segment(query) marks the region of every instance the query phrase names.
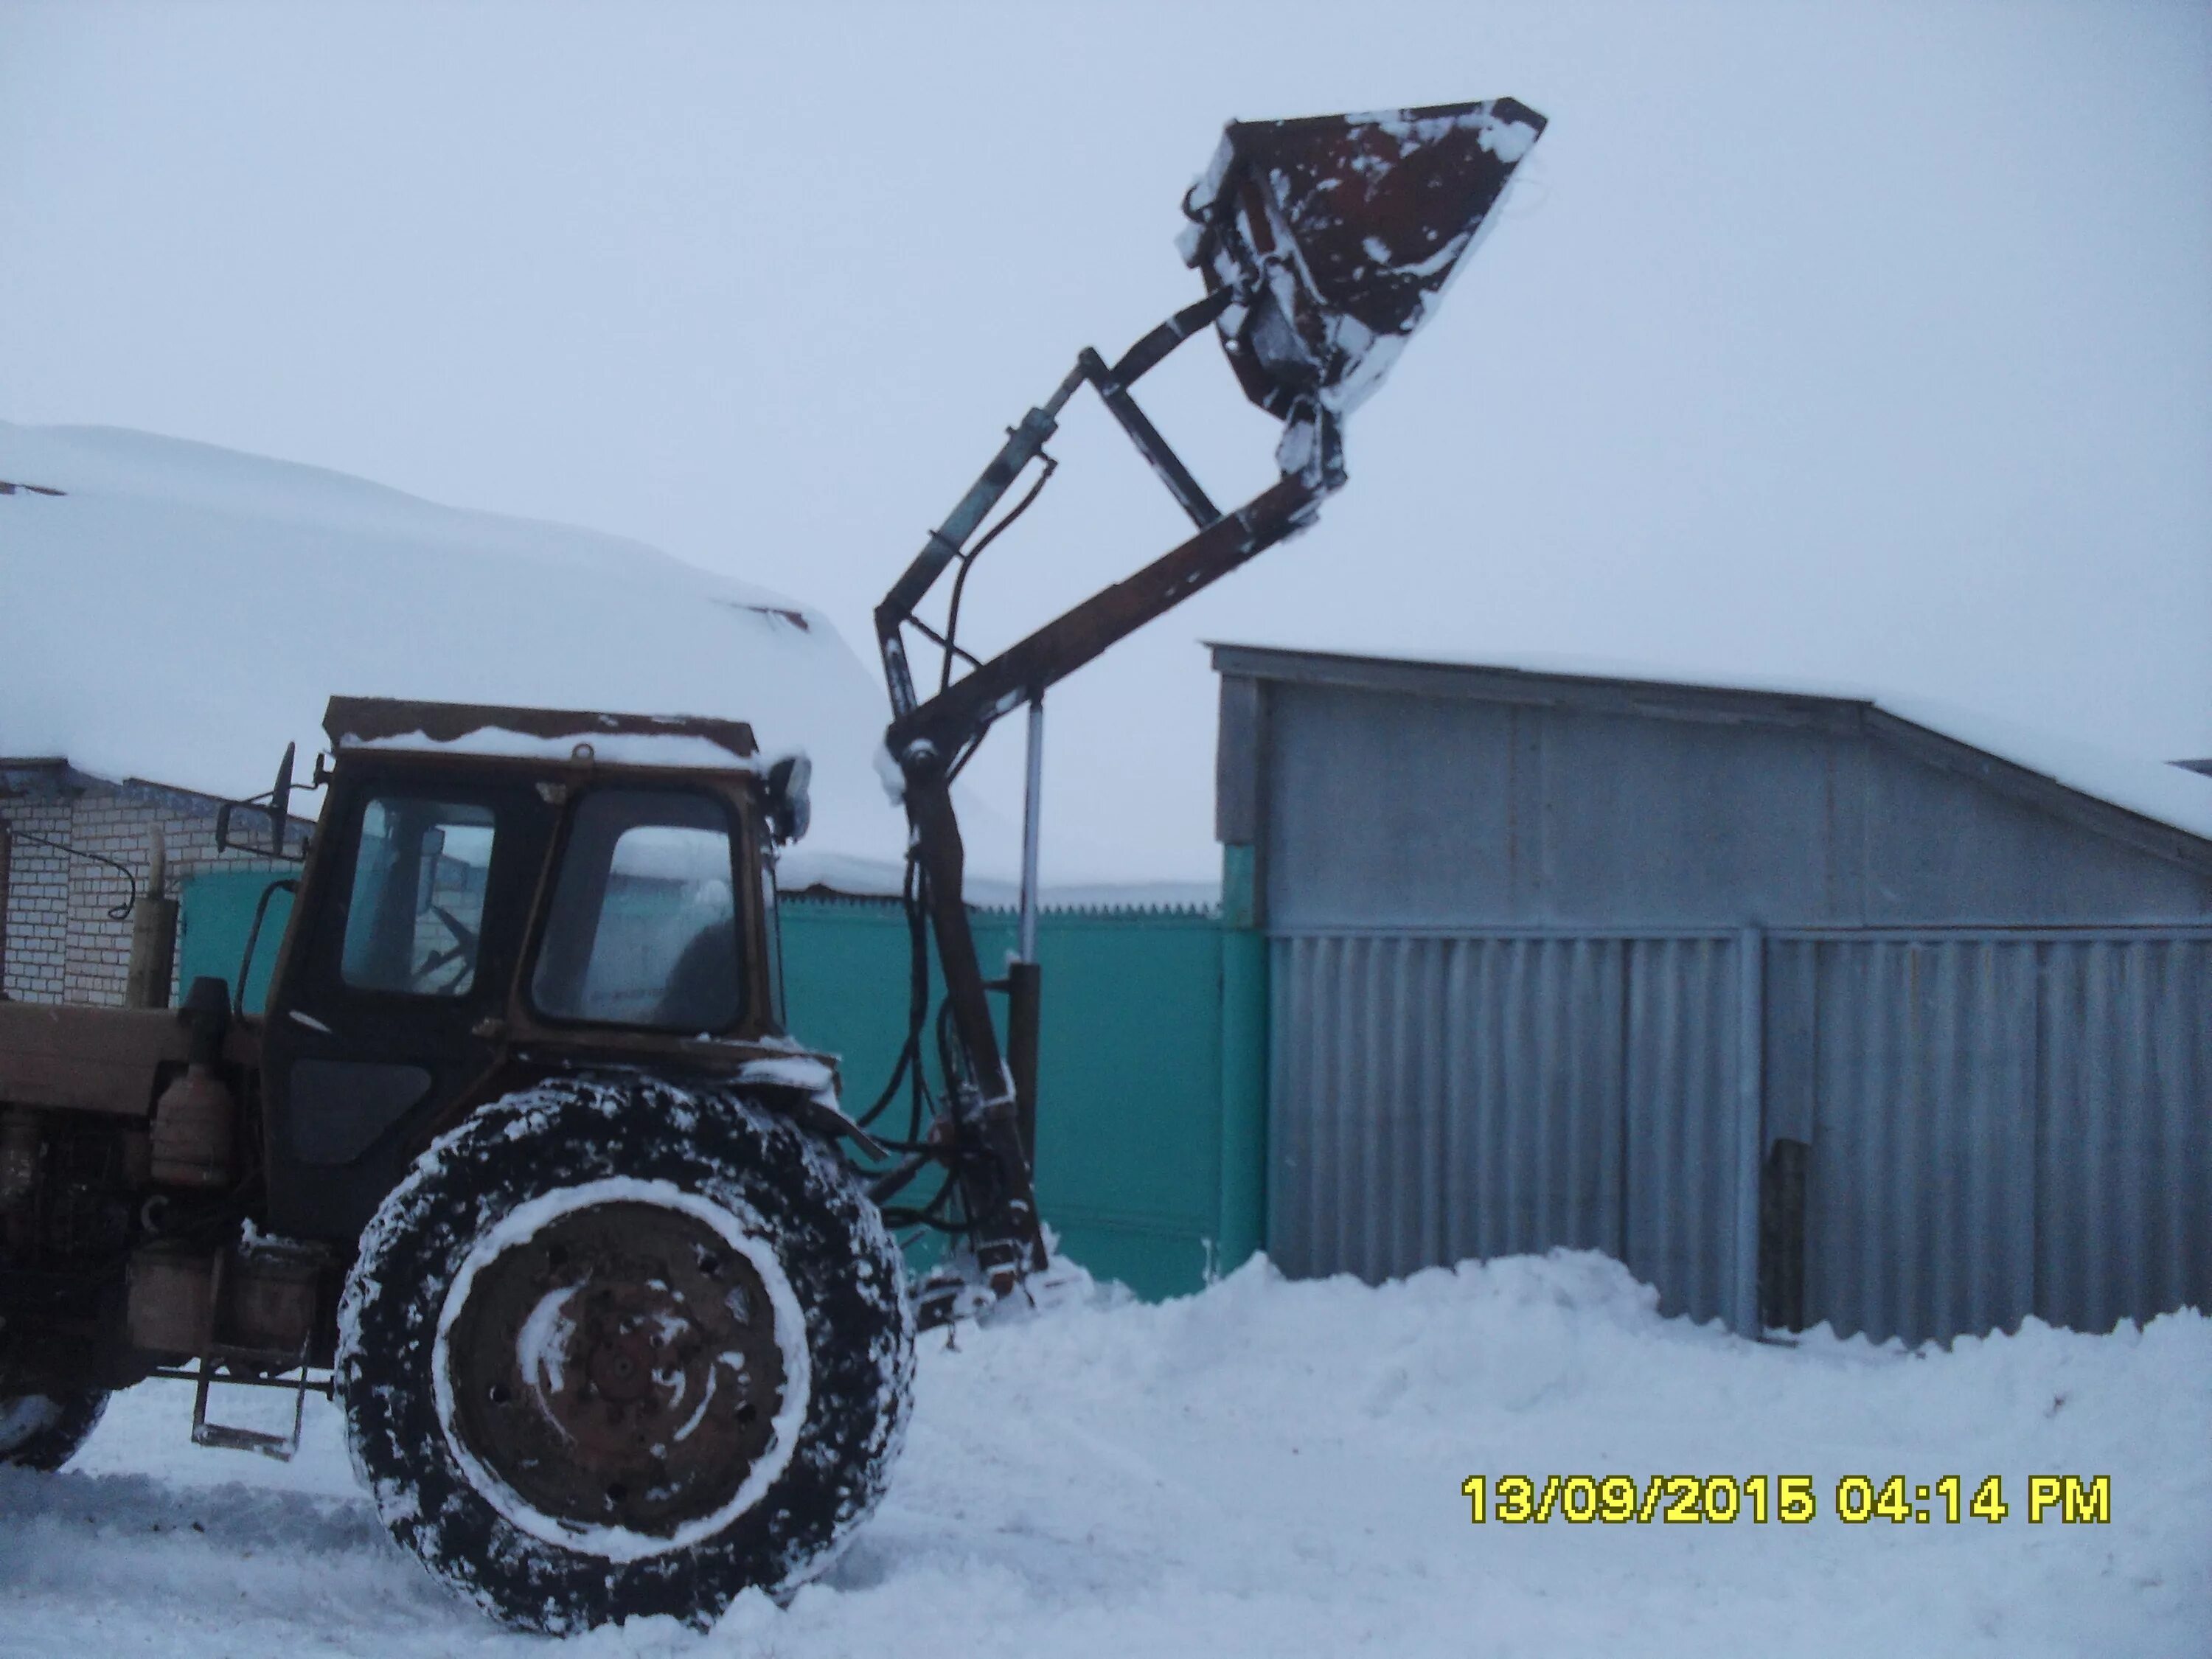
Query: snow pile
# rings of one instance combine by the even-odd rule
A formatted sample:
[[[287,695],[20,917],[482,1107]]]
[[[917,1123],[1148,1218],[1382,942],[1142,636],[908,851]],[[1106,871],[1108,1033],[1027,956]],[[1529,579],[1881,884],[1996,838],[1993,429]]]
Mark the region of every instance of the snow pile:
[[[789,887],[834,870],[849,890],[895,890],[906,836],[903,816],[885,802],[872,766],[888,713],[879,686],[823,615],[779,594],[696,569],[644,544],[585,530],[448,508],[337,473],[131,430],[0,424],[0,480],[64,492],[0,494],[0,757],[63,756],[84,770],[235,797],[266,790],[286,742],[320,748],[323,706],[331,694],[731,718],[750,722],[764,757],[803,749],[813,758],[813,828],[783,872]],[[1019,867],[1014,827],[963,798],[971,860],[988,873]]]
[[[579,1655],[955,1656],[1636,1654],[1700,1656],[1779,1643],[1791,1652],[2201,1655],[2212,1619],[2212,1321],[2189,1312],[2099,1337],[2042,1328],[1915,1354],[1814,1334],[1796,1347],[1756,1345],[1656,1314],[1653,1293],[1600,1256],[1565,1254],[1430,1272],[1375,1290],[1346,1280],[1288,1284],[1256,1262],[1200,1296],[1157,1306],[1066,1291],[1044,1309],[926,1338],[908,1449],[886,1502],[830,1577],[783,1609],[750,1595],[705,1637],[656,1620],[576,1642]],[[0,1479],[0,1623],[25,1652],[102,1647],[197,1654],[544,1652],[542,1643],[497,1634],[389,1546],[349,1480],[334,1413],[316,1404],[300,1462],[288,1468],[186,1447],[190,1393],[155,1383],[118,1401],[74,1470]],[[1811,1525],[1471,1525],[1463,1480],[1513,1474],[1806,1474],[1820,1501]],[[1843,1524],[1832,1501],[1840,1478],[2002,1479],[2012,1512],[2002,1522]],[[2109,1477],[2109,1524],[2027,1521],[2028,1477]]]

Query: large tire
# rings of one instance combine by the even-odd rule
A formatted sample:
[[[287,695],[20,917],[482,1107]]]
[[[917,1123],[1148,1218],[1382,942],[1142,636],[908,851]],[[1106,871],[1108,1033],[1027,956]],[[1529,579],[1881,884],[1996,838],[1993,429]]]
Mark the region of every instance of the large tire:
[[[33,1388],[0,1377],[0,1464],[46,1472],[58,1471],[82,1446],[104,1413],[109,1396],[105,1390],[92,1389]]]
[[[482,1109],[425,1152],[368,1226],[341,1304],[337,1372],[354,1462],[390,1531],[437,1576],[513,1626],[560,1633],[636,1615],[669,1614],[704,1625],[749,1586],[781,1594],[821,1572],[880,1498],[904,1434],[914,1369],[914,1322],[899,1251],[846,1163],[818,1138],[732,1091],[617,1073],[550,1080]]]

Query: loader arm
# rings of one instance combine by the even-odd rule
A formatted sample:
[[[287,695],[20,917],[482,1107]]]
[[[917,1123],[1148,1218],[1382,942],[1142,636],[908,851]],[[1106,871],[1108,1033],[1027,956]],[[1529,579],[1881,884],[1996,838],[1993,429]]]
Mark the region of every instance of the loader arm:
[[[920,903],[934,939],[958,1052],[946,1078],[950,1120],[939,1125],[978,1264],[990,1289],[1003,1294],[1024,1271],[1045,1264],[1024,1119],[1033,1121],[1033,1075],[1018,1088],[1001,1053],[964,901],[964,849],[950,792],[952,778],[996,722],[1156,617],[1313,521],[1323,499],[1343,483],[1342,419],[1377,385],[1401,346],[1425,319],[1545,123],[1512,99],[1486,103],[1230,125],[1212,165],[1186,194],[1185,261],[1200,269],[1209,293],[1151,331],[1112,365],[1087,347],[1046,402],[1030,410],[876,609],[874,618],[893,713],[884,744],[902,778]],[[988,532],[984,521],[1033,464],[1042,460],[1067,402],[1090,386],[1195,526],[1188,540],[985,661],[957,642],[957,593],[975,556],[1028,504],[1025,500]],[[1184,341],[1213,327],[1249,398],[1284,420],[1277,481],[1240,506],[1222,513],[1135,402],[1131,387]],[[939,691],[918,696],[907,647],[911,629],[942,653]],[[917,607],[956,562],[961,572],[942,631],[921,620]],[[1014,1011],[1014,1030],[1035,1031],[1034,1002]]]

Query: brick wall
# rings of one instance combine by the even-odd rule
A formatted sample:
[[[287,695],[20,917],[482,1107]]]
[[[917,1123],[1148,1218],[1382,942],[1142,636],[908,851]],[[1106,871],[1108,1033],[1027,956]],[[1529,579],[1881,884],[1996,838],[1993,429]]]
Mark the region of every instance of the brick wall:
[[[0,990],[19,1000],[121,1006],[126,981],[133,921],[108,916],[131,896],[124,874],[106,866],[25,840],[12,835],[4,935],[4,972]],[[142,893],[149,880],[153,834],[157,824],[164,836],[170,894],[188,877],[213,870],[295,870],[297,866],[216,848],[215,826],[218,800],[192,793],[137,782],[112,783],[57,766],[0,769],[0,823],[122,862],[136,873]],[[294,835],[303,834],[307,825],[295,818]],[[240,828],[258,828],[261,820],[247,819]]]

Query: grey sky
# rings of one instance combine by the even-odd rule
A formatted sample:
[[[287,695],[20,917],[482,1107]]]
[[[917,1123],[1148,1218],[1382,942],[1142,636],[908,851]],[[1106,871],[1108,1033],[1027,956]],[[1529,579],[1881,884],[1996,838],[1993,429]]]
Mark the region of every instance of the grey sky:
[[[1120,874],[1209,872],[1212,689],[1198,638],[1641,660],[1689,672],[1868,683],[1978,707],[2143,755],[2212,754],[2212,8],[2201,3],[1293,6],[837,9],[37,5],[0,0],[0,419],[133,426],[341,469],[441,501],[625,532],[825,607],[865,653],[867,609],[1016,420],[1088,342],[1111,354],[1198,290],[1174,253],[1177,198],[1228,119],[1512,94],[1553,119],[1496,231],[1348,437],[1352,481],[1322,523],[1070,682],[1052,702],[1049,811],[1113,848]],[[1167,546],[1182,521],[1094,407],[1066,422],[1060,482],[977,572],[975,637],[1001,642]],[[1145,397],[1219,500],[1265,481],[1273,426],[1240,404],[1217,350],[1195,344]],[[1011,806],[1020,744],[1007,735],[969,775]]]

